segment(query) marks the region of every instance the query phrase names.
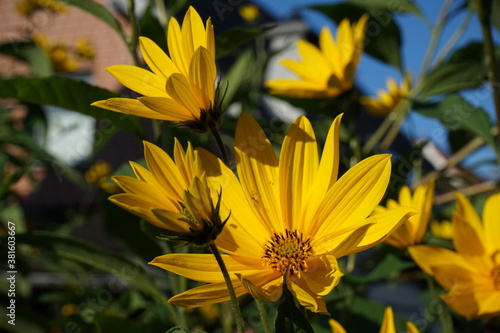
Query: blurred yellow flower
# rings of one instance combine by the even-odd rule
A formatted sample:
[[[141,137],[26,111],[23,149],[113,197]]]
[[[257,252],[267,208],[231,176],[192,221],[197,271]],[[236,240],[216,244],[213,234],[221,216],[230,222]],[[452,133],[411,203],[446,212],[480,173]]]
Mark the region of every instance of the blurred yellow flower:
[[[258,7],[252,4],[246,4],[238,7],[238,11],[240,15],[244,20],[248,22],[252,22],[256,20],[259,16],[260,12]]]
[[[409,94],[411,85],[411,74],[406,74],[403,81],[401,82],[399,87],[393,78],[387,79],[387,91],[379,90],[376,98],[362,96],[360,99],[361,104],[365,106],[366,110],[371,114],[377,116],[386,116],[393,112],[398,104],[403,100],[407,98]]]
[[[55,72],[69,72],[76,71],[79,67],[79,63],[74,52],[70,46],[64,41],[60,41],[54,42],[48,39],[45,35],[41,33],[37,33],[32,36],[32,41],[41,48],[45,51],[51,61],[53,68]]]
[[[347,19],[342,20],[338,27],[336,41],[327,27],[322,28],[319,38],[320,49],[305,40],[298,40],[297,47],[301,60],[282,59],[281,64],[300,77],[296,79],[273,79],[266,82],[266,86],[270,89],[270,93],[280,95],[309,98],[322,97],[335,97],[351,89],[353,84],[356,69],[363,51],[366,23],[369,16],[366,14],[361,17],[359,21],[351,25]]]
[[[86,37],[82,37],[77,40],[76,47],[75,47],[78,54],[81,58],[90,59],[94,58],[95,56],[95,52],[94,48]]]
[[[123,85],[144,96],[137,99],[123,98],[114,98],[95,102],[91,105],[118,112],[149,118],[176,122],[195,131],[203,132],[213,129],[218,125],[222,112],[216,100],[215,82],[217,74],[215,63],[215,47],[213,26],[210,17],[206,23],[206,28],[195,9],[190,6],[184,18],[182,29],[175,18],[170,18],[167,38],[170,57],[165,54],[153,41],[145,37],[140,37],[140,49],[146,63],[151,71],[139,67],[126,65],[115,65],[105,69],[110,73]]]
[[[94,164],[93,164],[85,174],[85,179],[87,183],[91,184],[95,184],[108,193],[115,193],[119,190],[115,184],[109,182],[112,172],[112,168],[110,164],[104,161],[98,161]]]
[[[452,239],[453,235],[453,224],[449,221],[443,221],[439,222],[435,220],[430,223],[430,229],[432,233],[433,234],[438,237],[444,239]]]
[[[386,207],[378,206],[375,210],[375,212],[383,212],[388,209],[393,209],[399,207],[415,207],[418,213],[412,216],[388,237],[385,242],[393,246],[404,249],[404,248],[421,243],[426,233],[433,205],[434,189],[434,182],[424,186],[419,186],[412,195],[409,188],[405,186],[399,191],[399,202],[389,199],[386,204]]]
[[[500,316],[500,216],[498,208],[500,204],[500,194],[491,195],[486,201],[483,212],[483,224],[470,201],[464,195],[457,193],[457,207],[452,216],[453,230],[453,243],[456,251],[452,251],[445,248],[422,245],[408,248],[412,257],[422,270],[433,276],[448,293],[440,297],[459,314],[470,320],[477,318]]]
[[[179,234],[171,238],[202,246],[215,239],[222,229],[224,222],[220,220],[218,212],[221,193],[216,193],[217,205],[213,205],[212,196],[197,152],[190,144],[185,152],[176,139],[174,149],[174,160],[160,148],[148,142],[144,142],[145,158],[149,170],[136,163],[131,161],[130,164],[137,178],[125,176],[114,176],[113,179],[120,188],[125,192],[111,196],[109,200],[124,209],[161,228],[167,229]]]
[[[390,307],[386,307],[381,327],[379,333],[396,333],[396,330],[394,322],[394,317],[392,307],[388,306]],[[345,329],[336,321],[330,318],[329,323],[332,333],[346,333]],[[406,322],[406,333],[417,333],[419,332],[415,325],[410,322]]]
[[[23,0],[16,3],[16,10],[23,15],[29,16],[34,12],[38,10],[47,10],[56,13],[62,13],[67,11],[66,5],[60,1],[54,0]]]
[[[249,293],[257,299],[271,301],[279,300],[285,285],[301,305],[314,312],[328,313],[323,299],[338,283],[342,275],[337,263],[337,258],[361,251],[381,242],[395,228],[414,213],[411,208],[399,208],[368,217],[384,194],[389,181],[391,165],[389,155],[375,155],[360,162],[337,180],[339,160],[339,134],[340,116],[332,123],[320,160],[315,134],[309,121],[302,115],[291,126],[283,142],[280,159],[276,157],[273,146],[255,120],[246,114],[241,114],[237,125],[235,139],[235,153],[239,182],[231,169],[215,157],[207,158],[207,179],[213,188],[222,188],[221,216],[231,215],[224,229],[216,241],[217,246],[228,255],[223,255],[237,295]],[[215,259],[210,254],[168,254],[154,259],[151,264],[188,278],[208,284],[187,291],[171,298],[168,302],[185,307],[195,307],[229,300],[229,295]]]

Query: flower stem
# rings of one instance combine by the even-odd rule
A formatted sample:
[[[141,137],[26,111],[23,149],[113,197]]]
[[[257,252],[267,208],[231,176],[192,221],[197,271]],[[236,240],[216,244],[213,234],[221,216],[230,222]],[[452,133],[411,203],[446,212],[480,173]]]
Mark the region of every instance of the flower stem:
[[[223,275],[224,279],[225,280],[231,301],[233,313],[236,322],[237,328],[239,333],[245,333],[243,319],[232,283],[229,274],[222,257],[217,247],[214,243],[210,243],[209,246],[210,249],[214,255]]]
[[[132,33],[128,41],[128,46],[133,58],[135,66],[140,66],[140,62],[137,53],[138,40],[139,36],[138,25],[135,13],[135,0],[128,0],[127,5],[128,3],[128,13],[130,25],[131,25]]]
[[[228,165],[229,161],[226,149],[224,145],[221,137],[219,132],[217,128],[213,128],[212,130],[211,128],[211,132],[214,137],[216,141],[222,156],[222,159],[225,164]]]
[[[452,319],[448,310],[443,302],[439,297],[436,292],[434,282],[432,278],[429,274],[424,273],[425,278],[428,285],[429,290],[433,299],[439,301],[439,307],[437,312],[441,327],[441,333],[453,333],[453,324]]]
[[[488,74],[491,85],[494,104],[497,118],[497,122],[500,122],[500,93],[499,89],[500,79],[497,66],[496,68],[495,52],[495,48],[492,37],[491,26],[491,13],[492,1],[482,0],[477,0],[477,11],[479,20],[481,24],[481,28],[484,41],[484,48],[488,65]],[[496,136],[499,143],[500,143],[500,136]],[[497,156],[500,161],[500,157],[497,151]]]
[[[255,299],[255,302],[260,315],[263,327],[265,333],[272,333],[269,323],[269,320],[267,315],[265,311],[263,302],[260,300]]]

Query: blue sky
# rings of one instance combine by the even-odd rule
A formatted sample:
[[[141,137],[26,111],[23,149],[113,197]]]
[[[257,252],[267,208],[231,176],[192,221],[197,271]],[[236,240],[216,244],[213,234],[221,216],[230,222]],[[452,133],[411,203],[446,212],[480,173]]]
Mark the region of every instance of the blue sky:
[[[431,26],[415,15],[411,14],[395,14],[394,18],[401,29],[402,41],[402,55],[404,68],[411,72],[415,79],[418,74],[426,51],[429,44],[431,33]],[[284,20],[298,16],[303,18],[313,32],[318,33],[323,25],[328,25],[335,31],[335,24],[322,15],[306,8],[315,4],[329,4],[341,1],[336,0],[252,0],[260,7],[280,20]],[[378,89],[384,89],[386,85],[386,78],[391,76],[401,80],[401,73],[391,66],[385,64],[365,54],[362,59],[357,72],[357,82],[367,94],[374,95]],[[403,131],[412,139],[431,139],[444,152],[449,153],[449,147],[445,138],[435,133],[443,133],[435,130],[442,127],[438,121],[434,120],[412,113],[408,118],[403,127]],[[487,87],[465,92],[461,95],[474,105],[483,107],[489,114],[492,123],[495,119],[492,97]],[[419,0],[415,2],[431,23],[435,23],[445,1],[429,1]],[[455,47],[463,46],[474,40],[482,40],[479,23],[475,15]],[[461,23],[465,16],[463,12],[448,22],[444,29],[437,49],[440,50],[445,43]],[[463,162],[463,166],[468,167],[483,159],[494,159],[490,147],[483,147]],[[487,179],[500,179],[500,173],[498,168],[485,165],[475,169],[478,175]],[[497,42],[500,40],[498,31],[495,31],[494,37]]]

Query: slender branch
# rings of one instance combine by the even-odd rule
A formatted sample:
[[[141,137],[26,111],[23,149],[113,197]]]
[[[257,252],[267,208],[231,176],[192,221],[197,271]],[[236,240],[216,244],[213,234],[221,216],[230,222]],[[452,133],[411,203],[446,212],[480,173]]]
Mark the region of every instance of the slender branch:
[[[132,34],[129,38],[128,42],[128,46],[133,58],[135,66],[140,66],[140,62],[137,53],[137,49],[139,38],[139,32],[137,20],[135,13],[135,0],[128,0],[127,5],[128,3],[128,13],[130,25],[132,30]]]
[[[481,24],[481,29],[484,41],[484,47],[487,59],[488,67],[488,74],[491,85],[497,120],[497,122],[500,122],[500,97],[499,84],[500,80],[497,67],[496,68],[495,53],[495,49],[492,37],[491,26],[491,13],[492,1],[482,0],[477,0],[477,7],[478,17]],[[500,136],[496,136],[499,143],[500,143]]]
[[[165,6],[165,1],[163,0],[155,0],[155,3],[158,15],[158,18],[161,25],[164,30],[167,31],[169,16]]]
[[[465,31],[469,24],[472,17],[473,17],[473,13],[470,9],[469,11],[468,9],[467,14],[463,20],[460,25],[450,38],[448,40],[439,53],[437,54],[435,62],[436,64],[442,61],[448,54],[455,45],[456,43],[461,37]]]
[[[441,333],[453,333],[453,323],[449,312],[447,308],[443,302],[439,297],[436,292],[433,279],[430,275],[424,273],[425,279],[428,285],[429,290],[433,299],[438,301],[440,306],[437,311],[438,317],[440,321],[441,327]]]
[[[245,332],[243,319],[232,283],[228,271],[221,255],[217,247],[213,242],[208,246],[214,255],[223,275],[224,279],[225,280],[231,301],[233,313],[236,322],[237,328],[239,333],[243,333]]]
[[[265,333],[272,333],[271,327],[270,326],[268,317],[265,310],[263,302],[260,300],[255,299],[255,301],[257,308],[259,312],[263,327]]]
[[[459,192],[467,196],[471,196],[484,193],[496,191],[498,187],[497,183],[493,181],[488,181],[473,185],[446,193],[435,197],[434,202],[435,205],[439,205],[445,203],[453,201],[456,197],[456,193]]]
[[[229,165],[229,161],[227,152],[219,132],[217,128],[213,128],[215,129],[211,129],[211,133],[212,133],[216,141],[218,146],[221,153],[223,162],[227,165]]]

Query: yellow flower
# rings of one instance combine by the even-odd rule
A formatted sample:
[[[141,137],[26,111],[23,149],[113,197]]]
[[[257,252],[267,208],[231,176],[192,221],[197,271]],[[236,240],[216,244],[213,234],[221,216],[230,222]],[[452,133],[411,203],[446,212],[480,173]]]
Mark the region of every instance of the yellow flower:
[[[240,15],[244,20],[248,22],[252,22],[256,20],[259,16],[260,15],[259,8],[256,6],[252,4],[246,4],[238,7],[238,11]]]
[[[453,224],[449,221],[446,220],[444,221],[439,222],[435,220],[430,223],[430,229],[432,233],[433,234],[438,237],[444,239],[449,239],[451,240],[453,236]]]
[[[409,249],[410,253],[417,264],[427,273],[433,276],[448,293],[440,296],[453,310],[469,319],[498,316],[500,312],[500,225],[499,220],[500,194],[491,195],[486,201],[483,212],[483,225],[472,205],[466,197],[458,192],[457,197],[457,208],[452,215],[453,231],[453,243],[456,251],[432,246],[416,246]]]
[[[196,131],[204,132],[214,128],[218,125],[222,112],[216,100],[215,82],[217,73],[215,63],[215,45],[213,28],[210,17],[206,23],[206,28],[197,12],[190,6],[184,18],[182,29],[175,18],[170,18],[167,38],[170,57],[165,54],[153,41],[145,37],[140,37],[140,49],[146,63],[151,71],[139,67],[127,65],[115,65],[105,69],[110,73],[121,83],[128,88],[142,95],[139,99],[121,98],[114,98],[95,102],[91,105],[118,112],[149,118],[177,122]]]
[[[105,191],[109,193],[115,193],[119,190],[115,184],[108,182],[112,173],[112,168],[110,164],[104,161],[98,161],[94,164],[93,164],[85,174],[85,179],[87,183],[91,184],[95,184]]]
[[[149,170],[134,162],[129,162],[137,178],[125,176],[116,176],[112,178],[125,193],[118,194],[111,196],[109,200],[126,210],[161,228],[167,229],[179,234],[171,238],[199,245],[203,245],[215,239],[222,229],[225,222],[220,221],[218,212],[221,193],[215,193],[218,205],[214,207],[210,190],[198,156],[198,151],[193,149],[190,144],[185,152],[176,139],[174,149],[174,160],[158,147],[148,142],[144,142],[145,158]]]
[[[27,16],[38,10],[47,10],[56,13],[62,13],[67,11],[67,6],[60,1],[52,0],[23,0],[16,3],[16,7],[19,13]]]
[[[385,310],[381,328],[379,332],[382,333],[396,333],[396,330],[394,322],[394,317],[392,307],[388,306]],[[332,333],[346,333],[345,329],[336,321],[330,318],[329,323]],[[417,333],[419,332],[415,325],[410,322],[406,322],[406,333]]]
[[[286,59],[281,61],[282,65],[298,75],[298,79],[275,79],[267,81],[266,84],[272,94],[306,98],[325,97],[335,97],[351,89],[353,84],[356,69],[363,51],[365,28],[368,17],[365,13],[357,23],[350,24],[346,18],[338,25],[336,40],[334,40],[330,31],[327,27],[322,28],[319,38],[320,49],[305,40],[299,40],[297,46],[301,61]]]
[[[79,38],[76,44],[76,51],[81,58],[91,59],[95,57],[95,52],[94,48],[86,37],[83,37]]]
[[[386,116],[393,112],[398,104],[403,100],[407,98],[409,94],[411,83],[411,77],[408,73],[402,82],[401,82],[399,87],[393,78],[387,79],[387,91],[381,90],[378,91],[378,98],[366,97],[364,96],[360,98],[360,102],[364,105],[367,111],[371,114],[377,116]]]
[[[416,207],[418,213],[412,216],[388,237],[385,242],[393,246],[404,249],[404,248],[421,243],[426,233],[433,205],[434,187],[434,183],[423,186],[419,186],[412,195],[409,188],[405,186],[400,190],[399,197],[399,202],[389,199],[387,202],[386,207],[378,206],[375,211],[378,212],[382,212],[388,209],[393,209],[402,206]]]
[[[215,244],[227,255],[223,255],[237,295],[249,293],[259,300],[278,301],[285,285],[304,307],[314,312],[328,313],[323,299],[338,283],[342,275],[337,264],[338,258],[367,249],[382,241],[395,228],[413,213],[412,208],[399,208],[368,217],[384,194],[390,177],[390,155],[375,155],[360,162],[337,180],[339,157],[339,128],[341,116],[337,117],[330,128],[320,160],[315,134],[309,121],[302,115],[291,126],[283,142],[280,159],[276,157],[273,147],[256,121],[246,114],[241,114],[235,134],[235,153],[239,182],[232,170],[212,155],[204,159],[208,180],[212,187],[223,189],[220,212],[222,216],[231,215],[224,229],[217,239]],[[151,264],[197,281],[209,283],[172,297],[169,302],[185,307],[195,307],[228,300],[229,296],[217,263],[211,254],[170,254],[155,258]]]

